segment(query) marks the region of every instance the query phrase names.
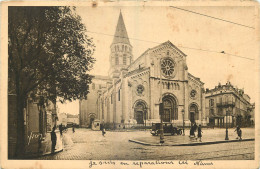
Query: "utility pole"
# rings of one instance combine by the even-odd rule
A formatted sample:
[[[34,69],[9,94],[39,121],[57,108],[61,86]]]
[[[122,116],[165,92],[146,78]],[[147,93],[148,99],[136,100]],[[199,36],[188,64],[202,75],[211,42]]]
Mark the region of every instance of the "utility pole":
[[[160,129],[160,143],[163,144],[164,142],[164,138],[163,123],[163,117],[164,111],[162,99],[162,80],[161,65],[161,56],[159,59],[159,64],[160,80],[160,98],[159,111],[161,120]]]

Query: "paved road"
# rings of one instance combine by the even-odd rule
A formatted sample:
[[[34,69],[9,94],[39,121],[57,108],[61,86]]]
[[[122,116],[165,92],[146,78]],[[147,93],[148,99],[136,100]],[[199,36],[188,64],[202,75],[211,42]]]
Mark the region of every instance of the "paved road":
[[[38,158],[44,160],[163,160],[195,160],[199,159],[226,160],[254,160],[254,141],[228,143],[216,144],[212,145],[194,146],[183,146],[179,147],[171,146],[146,146],[130,142],[128,140],[133,138],[146,136],[149,137],[151,136],[148,131],[122,132],[110,132],[108,131],[104,138],[100,131],[92,131],[88,129],[77,129],[75,133],[70,130],[64,134],[64,140],[65,142],[64,151],[53,155],[50,155]],[[168,137],[174,137],[173,135]],[[182,137],[188,137],[187,135]]]

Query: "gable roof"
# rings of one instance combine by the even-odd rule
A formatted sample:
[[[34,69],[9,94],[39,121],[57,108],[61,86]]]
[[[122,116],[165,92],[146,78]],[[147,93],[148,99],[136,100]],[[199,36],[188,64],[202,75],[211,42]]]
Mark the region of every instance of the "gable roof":
[[[146,54],[151,51],[156,51],[156,49],[158,49],[163,46],[165,45],[169,45],[175,49],[184,56],[186,57],[187,55],[185,54],[174,45],[168,40],[169,41],[167,41],[156,46],[152,48],[149,48],[144,52],[136,59],[127,67],[129,68]]]

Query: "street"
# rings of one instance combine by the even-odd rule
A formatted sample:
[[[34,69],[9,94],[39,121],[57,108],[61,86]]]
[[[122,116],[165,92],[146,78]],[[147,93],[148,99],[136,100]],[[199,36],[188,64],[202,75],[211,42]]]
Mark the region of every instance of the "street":
[[[105,137],[103,137],[101,131],[94,131],[87,129],[79,128],[81,129],[76,129],[76,133],[72,133],[72,128],[63,134],[64,146],[64,151],[51,155],[49,155],[38,158],[40,160],[163,160],[199,160],[197,159],[206,160],[254,160],[254,141],[234,142],[208,145],[190,146],[147,146],[134,143],[127,141],[130,139],[138,137],[156,137],[151,135],[149,131],[133,131],[125,132],[107,131]],[[188,137],[188,135],[183,136],[164,136],[167,137]],[[235,137],[233,130],[230,133],[231,137]],[[214,130],[218,131],[218,129],[210,129]],[[254,128],[249,131],[254,131]],[[158,141],[159,143],[159,137],[157,137]]]

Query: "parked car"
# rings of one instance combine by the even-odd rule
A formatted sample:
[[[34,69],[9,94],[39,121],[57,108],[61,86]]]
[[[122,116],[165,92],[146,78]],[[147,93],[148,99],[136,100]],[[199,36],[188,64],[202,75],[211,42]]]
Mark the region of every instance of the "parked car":
[[[182,129],[174,126],[173,123],[168,123],[164,122],[163,125],[163,129],[164,133],[167,133],[173,135],[181,135],[182,133]],[[161,123],[152,123],[152,129],[151,134],[154,136],[158,136],[160,133],[160,127]]]

